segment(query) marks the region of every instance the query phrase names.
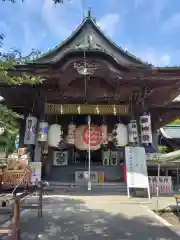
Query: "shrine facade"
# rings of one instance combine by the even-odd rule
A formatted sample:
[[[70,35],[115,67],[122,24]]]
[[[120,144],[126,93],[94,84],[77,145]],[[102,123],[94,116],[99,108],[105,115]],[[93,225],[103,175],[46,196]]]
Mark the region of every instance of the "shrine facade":
[[[15,66],[15,70],[8,72],[17,76],[41,76],[42,84],[32,85],[23,84],[19,86],[11,86],[4,83],[0,83],[0,90],[6,104],[15,111],[24,115],[26,119],[21,123],[20,140],[20,146],[29,146],[33,154],[32,161],[42,161],[44,178],[54,181],[83,181],[84,175],[91,168],[93,182],[116,182],[123,181],[124,146],[143,146],[148,154],[157,151],[158,142],[156,130],[176,118],[179,114],[179,106],[171,101],[179,94],[180,82],[180,68],[172,67],[155,67],[145,62],[118,46],[105,36],[97,25],[89,10],[88,15],[74,32],[69,37],[53,50],[45,54],[32,62],[22,65]]]

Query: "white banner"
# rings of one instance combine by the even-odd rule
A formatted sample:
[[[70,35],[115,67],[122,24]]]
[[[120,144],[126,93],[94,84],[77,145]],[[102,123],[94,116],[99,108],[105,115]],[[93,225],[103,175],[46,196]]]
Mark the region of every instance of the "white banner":
[[[127,180],[127,184],[128,192],[129,190],[129,188],[147,188],[149,193],[149,183],[148,179],[147,170],[146,158],[145,149],[142,147],[125,147],[125,158],[126,162]],[[128,193],[128,195],[129,195],[129,191]]]

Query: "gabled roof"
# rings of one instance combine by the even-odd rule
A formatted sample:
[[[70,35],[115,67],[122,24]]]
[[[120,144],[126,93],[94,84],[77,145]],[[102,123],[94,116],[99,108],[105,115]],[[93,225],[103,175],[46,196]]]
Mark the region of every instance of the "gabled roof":
[[[124,63],[128,65],[138,65],[139,67],[148,68],[152,66],[142,61],[138,58],[128,52],[124,50],[113,42],[106,36],[104,34],[100,29],[93,18],[92,18],[90,13],[89,12],[88,17],[86,17],[75,31],[64,41],[54,49],[45,54],[41,57],[35,61],[35,63],[39,63],[56,62],[63,58],[64,55],[68,52],[72,50],[75,50],[84,51],[85,49],[90,50],[94,50],[95,49],[100,51],[98,52],[106,52],[113,56],[115,60]]]

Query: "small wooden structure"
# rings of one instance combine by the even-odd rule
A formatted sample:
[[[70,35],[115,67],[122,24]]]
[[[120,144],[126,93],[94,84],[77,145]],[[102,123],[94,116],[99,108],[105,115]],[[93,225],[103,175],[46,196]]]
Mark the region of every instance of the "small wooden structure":
[[[6,165],[0,169],[1,170],[0,175],[0,186],[1,192],[3,188],[4,189],[10,188],[18,186],[23,187],[31,186],[31,180],[32,172],[31,168],[28,164],[28,156],[26,155],[19,155],[16,153],[14,153],[9,156],[7,160],[7,165]]]
[[[42,205],[43,195],[43,187],[46,185],[42,182],[41,182],[39,187],[35,186],[29,186],[27,190],[24,191],[23,189],[19,187],[15,189],[15,191],[12,189],[8,189],[5,191],[3,191],[4,194],[4,192],[8,193],[13,190],[13,196],[8,198],[8,200],[12,202],[13,206],[13,217],[12,226],[6,227],[0,227],[0,234],[6,234],[10,235],[11,239],[16,240],[21,240],[20,233],[20,210],[22,207],[26,209],[31,208],[32,210],[32,207],[36,209],[37,207],[38,211],[38,217],[42,217],[42,211],[43,203]],[[24,199],[33,193],[36,193],[34,192],[39,192],[38,204],[37,205],[29,206],[28,205],[22,206],[21,205]],[[17,196],[17,193],[21,193],[19,194]]]
[[[0,173],[0,183],[1,188],[7,188],[9,186],[17,186],[15,185],[22,186],[30,186],[31,184],[31,171],[27,169],[23,170],[8,170]]]

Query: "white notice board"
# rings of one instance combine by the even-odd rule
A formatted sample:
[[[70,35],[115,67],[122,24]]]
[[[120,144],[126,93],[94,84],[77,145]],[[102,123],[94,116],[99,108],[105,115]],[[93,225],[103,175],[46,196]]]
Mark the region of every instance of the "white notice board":
[[[127,189],[128,197],[130,197],[129,188],[146,188],[148,191],[149,199],[150,197],[149,184],[147,170],[146,156],[145,149],[142,147],[125,147],[125,158],[126,162],[127,180]]]
[[[32,184],[34,184],[38,178],[38,180],[41,180],[41,176],[42,162],[33,162],[29,163],[29,164],[32,170],[32,174],[31,179]]]

